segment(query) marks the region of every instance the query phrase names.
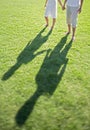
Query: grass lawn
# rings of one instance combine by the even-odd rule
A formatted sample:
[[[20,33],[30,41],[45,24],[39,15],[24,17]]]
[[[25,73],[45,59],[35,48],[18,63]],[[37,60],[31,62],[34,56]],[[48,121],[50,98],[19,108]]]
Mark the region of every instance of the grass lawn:
[[[67,28],[65,20],[65,11],[62,11],[58,4],[58,16],[57,21],[55,27],[53,31],[49,31],[49,26],[48,28],[44,28],[45,21],[44,16],[44,4],[45,0],[1,0],[0,3],[0,130],[90,130],[90,14],[89,10],[90,0],[85,0],[84,3],[82,12],[79,16],[75,42],[71,42],[71,35],[65,37],[65,32]],[[50,23],[51,25],[51,19],[49,19]]]

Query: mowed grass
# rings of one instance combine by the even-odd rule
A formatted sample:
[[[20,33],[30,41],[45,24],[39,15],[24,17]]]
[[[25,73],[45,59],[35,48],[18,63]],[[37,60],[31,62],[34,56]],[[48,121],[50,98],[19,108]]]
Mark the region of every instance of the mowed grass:
[[[82,13],[79,15],[78,26],[76,34],[76,38],[75,42],[70,42],[71,36],[65,36],[65,32],[67,28],[65,20],[65,11],[62,11],[58,4],[58,15],[57,22],[53,31],[51,33],[48,28],[44,28],[45,21],[44,18],[44,4],[45,0],[2,0],[0,2],[0,130],[90,130],[90,15],[89,10],[90,0],[85,0],[84,3]],[[50,23],[51,25],[51,18]]]

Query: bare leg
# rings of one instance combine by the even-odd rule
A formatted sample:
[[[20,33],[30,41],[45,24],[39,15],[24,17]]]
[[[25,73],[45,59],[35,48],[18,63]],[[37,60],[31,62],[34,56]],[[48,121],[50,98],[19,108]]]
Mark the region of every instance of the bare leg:
[[[51,29],[53,29],[56,21],[56,18],[53,18],[52,23]]]
[[[68,24],[68,30],[67,34],[71,33],[71,26],[72,25]]]
[[[76,27],[72,27],[72,39],[74,42],[75,38]]]
[[[45,17],[46,23],[45,27],[46,26],[47,28],[48,24],[48,17]]]

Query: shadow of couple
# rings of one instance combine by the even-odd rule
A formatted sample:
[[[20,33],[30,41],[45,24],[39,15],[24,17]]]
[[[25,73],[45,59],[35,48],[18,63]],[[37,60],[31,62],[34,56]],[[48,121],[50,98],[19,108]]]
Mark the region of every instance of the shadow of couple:
[[[42,64],[39,71],[38,72],[35,78],[37,86],[37,88],[33,95],[28,99],[18,111],[15,117],[15,120],[18,126],[21,127],[26,121],[32,112],[34,108],[35,104],[41,95],[48,93],[49,95],[53,95],[64,74],[68,61],[67,55],[72,45],[72,41],[66,44],[68,35],[65,35],[55,47],[53,50],[47,49],[49,50],[44,50],[34,55],[34,53],[48,38],[52,31],[51,31],[44,37],[43,37],[40,35],[44,32],[45,28],[44,29],[40,31],[40,32],[32,42],[27,44],[27,45],[23,51],[20,54],[17,59],[17,63],[9,70],[5,73],[2,79],[5,80],[6,80],[15,72],[13,71],[17,70],[24,62],[25,64],[29,62],[36,56],[41,53],[46,52],[46,54]]]

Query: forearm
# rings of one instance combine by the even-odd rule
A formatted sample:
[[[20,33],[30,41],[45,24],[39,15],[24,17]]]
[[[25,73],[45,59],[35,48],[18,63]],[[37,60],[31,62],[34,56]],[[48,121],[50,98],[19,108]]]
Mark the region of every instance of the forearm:
[[[63,1],[59,0],[58,1],[62,8],[62,2]]]
[[[45,7],[46,5],[48,0],[45,1]]]
[[[81,0],[80,8],[82,9],[83,1],[85,0]]]
[[[64,3],[64,7],[65,7],[67,0],[65,0]]]

